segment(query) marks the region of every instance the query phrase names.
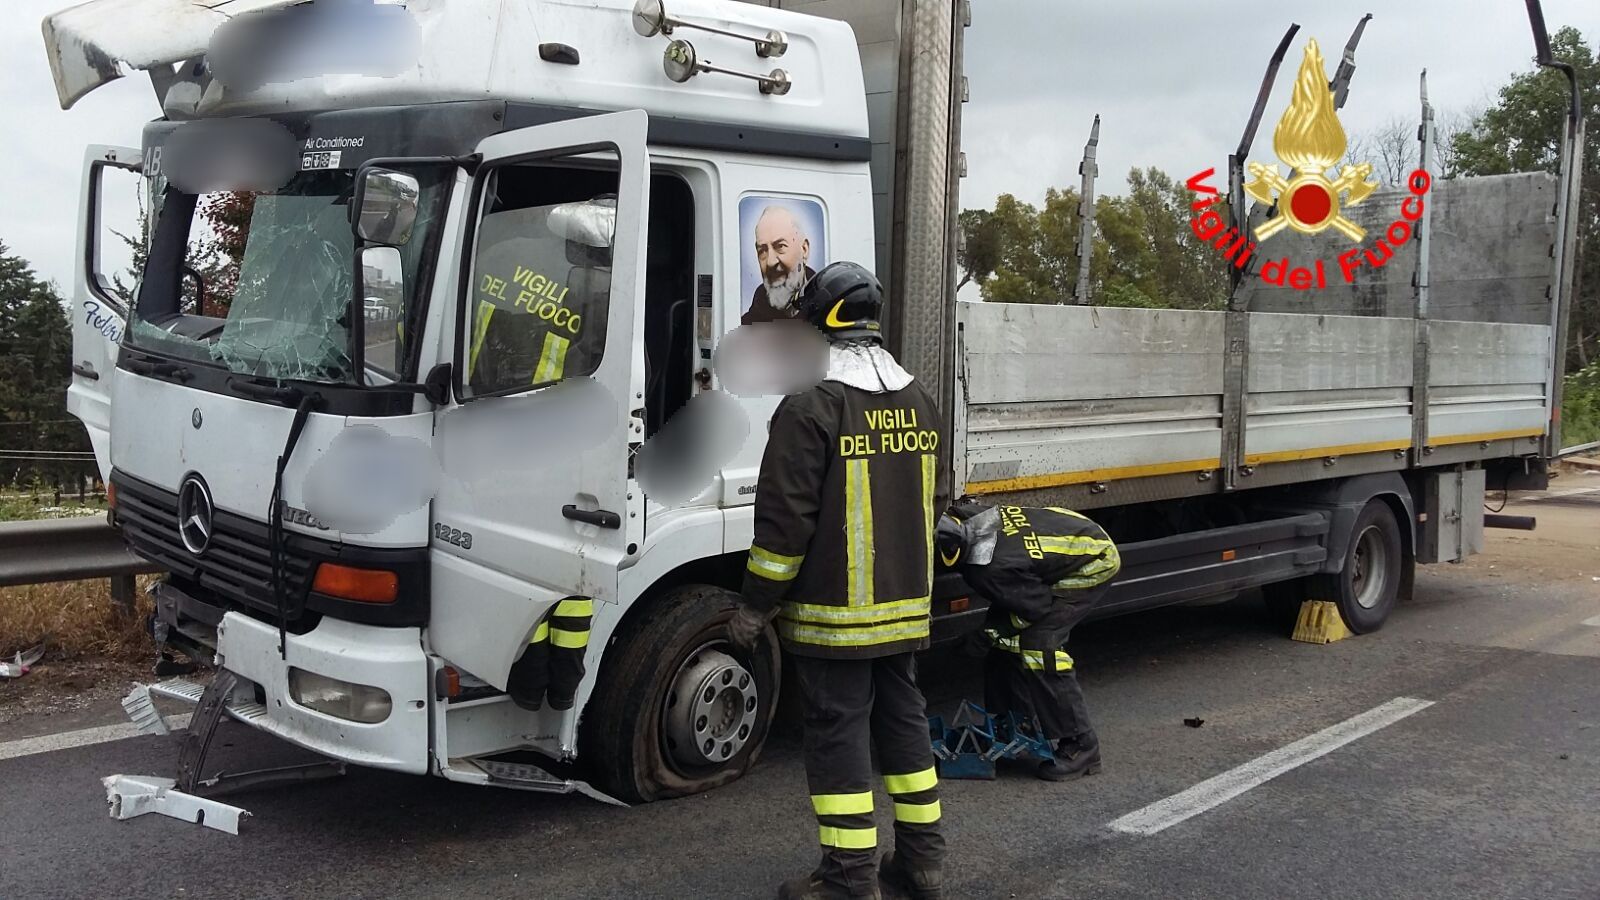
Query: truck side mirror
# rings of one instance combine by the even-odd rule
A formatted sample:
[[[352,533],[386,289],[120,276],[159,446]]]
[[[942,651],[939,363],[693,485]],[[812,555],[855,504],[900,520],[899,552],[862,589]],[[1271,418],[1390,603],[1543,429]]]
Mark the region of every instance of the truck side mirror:
[[[356,236],[368,243],[393,247],[403,246],[409,241],[417,215],[421,185],[415,176],[387,169],[372,168],[364,170],[351,205],[358,211],[354,223]]]

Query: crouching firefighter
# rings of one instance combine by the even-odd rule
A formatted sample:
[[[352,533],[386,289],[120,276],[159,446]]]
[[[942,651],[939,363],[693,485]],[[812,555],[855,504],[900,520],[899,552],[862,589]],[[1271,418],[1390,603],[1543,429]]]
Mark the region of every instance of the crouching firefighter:
[[[537,625],[523,654],[513,666],[508,681],[508,693],[518,706],[533,711],[540,710],[547,698],[553,710],[564,711],[572,708],[577,688],[585,672],[584,658],[587,651],[593,607],[593,600],[574,597],[560,600]]]
[[[1072,628],[1091,611],[1121,566],[1117,547],[1100,527],[1082,515],[1062,508],[990,507],[963,502],[942,516],[936,532],[942,564],[958,568],[968,585],[991,604],[985,633],[989,646],[985,664],[985,706],[998,717],[1012,712],[1036,719],[1046,738],[1055,742],[1055,759],[1041,761],[1035,773],[1042,779],[1057,781],[1098,773],[1101,765],[1100,745],[1090,724],[1071,656],[1064,650]]]
[[[779,898],[880,897],[880,881],[895,897],[940,898],[943,845],[936,777],[922,694],[915,680],[914,652],[929,645],[934,526],[947,492],[938,461],[940,438],[936,406],[930,396],[880,344],[881,287],[875,276],[857,264],[840,262],[822,269],[802,290],[798,311],[829,338],[829,364],[823,382],[783,400],[774,413],[757,486],[753,540],[739,608],[729,627],[732,643],[748,652],[774,619],[784,648],[791,653],[804,705],[804,760],[823,856],[815,871],[782,883]],[[876,833],[871,765],[874,743],[885,788],[893,802],[895,845],[875,870]]]

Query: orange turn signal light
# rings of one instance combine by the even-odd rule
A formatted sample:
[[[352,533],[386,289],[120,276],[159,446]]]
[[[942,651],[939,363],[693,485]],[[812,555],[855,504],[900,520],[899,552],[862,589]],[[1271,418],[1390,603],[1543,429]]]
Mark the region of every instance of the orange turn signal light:
[[[343,599],[367,603],[391,603],[396,600],[398,592],[398,576],[392,571],[360,568],[325,562],[318,565],[311,590],[318,593]]]
[[[105,487],[105,492],[107,507],[113,510],[116,508],[116,489],[114,483],[107,481]]]
[[[949,604],[949,611],[952,613],[962,612],[970,609],[970,597],[958,597],[951,600]]]

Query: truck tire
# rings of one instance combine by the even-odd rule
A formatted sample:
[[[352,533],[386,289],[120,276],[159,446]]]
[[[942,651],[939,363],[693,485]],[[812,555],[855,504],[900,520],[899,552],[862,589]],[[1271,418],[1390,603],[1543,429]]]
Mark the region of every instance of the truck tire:
[[[1347,627],[1355,634],[1369,633],[1379,629],[1397,604],[1402,588],[1404,566],[1408,564],[1398,523],[1390,506],[1382,499],[1372,499],[1356,517],[1340,573],[1311,576],[1306,582],[1306,599],[1334,600]]]
[[[606,649],[595,689],[585,709],[579,735],[580,760],[595,783],[610,794],[634,803],[696,794],[737,779],[757,761],[777,706],[782,660],[772,628],[748,658],[727,644],[725,629],[738,601],[737,594],[710,585],[683,585],[665,593],[620,627]]]

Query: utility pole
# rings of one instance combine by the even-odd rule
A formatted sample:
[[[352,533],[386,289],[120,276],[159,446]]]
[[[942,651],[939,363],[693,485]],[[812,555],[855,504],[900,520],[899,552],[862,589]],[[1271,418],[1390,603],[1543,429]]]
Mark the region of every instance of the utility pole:
[[[1080,191],[1080,233],[1077,250],[1079,264],[1077,281],[1075,289],[1075,302],[1079,305],[1087,305],[1090,301],[1090,273],[1093,249],[1095,200],[1094,195],[1094,182],[1098,173],[1097,160],[1097,149],[1101,117],[1095,115],[1090,136],[1085,148],[1079,171],[1082,177]]]

